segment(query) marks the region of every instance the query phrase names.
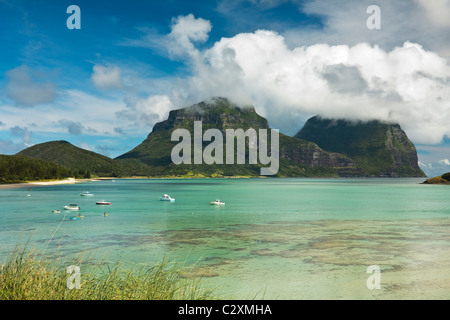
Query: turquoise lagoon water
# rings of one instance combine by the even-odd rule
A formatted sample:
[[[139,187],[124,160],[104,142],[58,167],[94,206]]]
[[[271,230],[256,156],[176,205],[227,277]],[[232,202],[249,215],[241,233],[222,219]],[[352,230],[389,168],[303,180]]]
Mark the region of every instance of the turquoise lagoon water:
[[[30,237],[30,244],[71,264],[77,264],[80,260],[92,263],[107,263],[154,264],[165,258],[183,265],[192,275],[202,278],[202,284],[215,288],[215,292],[223,298],[248,299],[450,299],[450,215],[449,186],[421,185],[422,179],[256,179],[164,179],[108,180],[77,184],[0,190],[0,261],[4,262],[18,243],[25,243]],[[378,265],[381,271],[381,288],[370,290],[366,284],[368,277],[367,266]],[[78,203],[84,219],[70,221],[77,213],[63,211],[63,205]],[[163,202],[158,199],[165,192],[176,198],[174,203]],[[227,203],[224,207],[209,206],[209,202],[218,198]],[[98,206],[94,202],[102,199],[113,202],[111,206]],[[95,197],[80,197],[80,191],[91,191]],[[55,209],[61,209],[60,215],[51,212]]]

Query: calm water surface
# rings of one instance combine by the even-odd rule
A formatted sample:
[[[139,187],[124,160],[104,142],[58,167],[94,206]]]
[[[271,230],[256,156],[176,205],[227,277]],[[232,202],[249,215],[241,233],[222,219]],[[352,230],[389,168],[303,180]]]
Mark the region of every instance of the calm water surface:
[[[201,277],[205,286],[212,286],[223,298],[246,299],[450,299],[450,188],[446,186],[420,184],[424,179],[157,179],[125,180],[99,181],[79,184],[0,190],[0,262],[4,262],[17,244],[25,242],[31,237],[30,244],[67,261],[89,260],[93,263],[109,263],[152,264],[166,258],[180,263],[193,275]],[[368,290],[366,281],[369,276],[366,271],[371,264],[381,268],[381,289]],[[82,220],[69,220],[78,214],[64,211],[63,205],[77,203],[81,208]],[[163,202],[158,199],[165,192],[176,198],[174,203]],[[208,204],[218,197],[227,204],[223,207],[213,207]],[[99,206],[94,203],[98,200],[112,201],[112,206]],[[95,197],[80,197],[80,191],[91,191]],[[52,214],[53,209],[61,209],[61,214]]]

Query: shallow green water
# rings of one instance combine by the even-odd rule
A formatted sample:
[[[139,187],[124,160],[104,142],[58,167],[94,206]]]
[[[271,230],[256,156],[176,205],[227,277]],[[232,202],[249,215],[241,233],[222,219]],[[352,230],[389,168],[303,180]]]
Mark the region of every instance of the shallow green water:
[[[252,298],[281,299],[450,299],[450,206],[448,186],[420,185],[421,179],[148,179],[89,182],[85,184],[53,186],[0,190],[0,256],[3,262],[19,241],[24,242],[31,236],[31,244],[75,264],[78,257],[100,263],[126,262],[151,264],[167,257],[188,267],[196,266],[190,273],[203,278],[204,285],[213,286],[225,298],[245,299]],[[365,271],[369,265],[378,265],[381,270],[381,289],[368,290],[366,281],[369,276]],[[63,206],[71,203],[79,204],[84,219],[75,221],[68,219],[78,213],[64,212]],[[165,192],[176,198],[174,203],[163,202],[158,199]],[[223,207],[213,207],[208,204],[218,197],[227,204]],[[112,202],[112,206],[96,206],[95,201],[104,199]],[[91,191],[95,197],[80,197],[80,191]],[[53,209],[61,209],[61,214],[52,214]]]

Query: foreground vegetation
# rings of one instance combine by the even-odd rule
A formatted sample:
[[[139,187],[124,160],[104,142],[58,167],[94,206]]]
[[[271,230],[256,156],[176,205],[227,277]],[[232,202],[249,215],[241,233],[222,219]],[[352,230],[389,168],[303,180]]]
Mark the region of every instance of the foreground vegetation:
[[[32,250],[28,252],[23,249],[15,249],[8,262],[1,266],[0,275],[0,300],[180,300],[213,299],[211,290],[200,289],[198,281],[182,272],[180,268],[171,265],[166,261],[153,266],[144,266],[132,268],[127,268],[117,264],[112,267],[108,266],[84,266],[80,264],[81,271],[80,276],[80,288],[69,289],[68,284],[69,275],[66,271],[67,266],[63,266],[53,259],[44,256]]]

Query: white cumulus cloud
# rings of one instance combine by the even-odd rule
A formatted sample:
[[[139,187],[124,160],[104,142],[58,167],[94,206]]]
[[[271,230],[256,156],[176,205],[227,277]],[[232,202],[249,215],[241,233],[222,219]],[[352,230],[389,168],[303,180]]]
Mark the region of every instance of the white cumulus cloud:
[[[307,115],[319,114],[323,116],[366,120],[376,119],[400,123],[407,133],[415,142],[436,144],[450,134],[448,123],[450,116],[450,67],[446,59],[434,52],[424,49],[420,44],[408,42],[389,50],[363,42],[352,45],[338,45],[320,44],[292,47],[287,45],[285,37],[273,31],[259,30],[252,33],[242,33],[230,38],[223,38],[208,49],[198,50],[190,39],[204,39],[208,24],[192,17],[187,20],[194,24],[198,24],[198,28],[193,28],[193,37],[189,36],[187,27],[182,40],[173,50],[184,51],[186,60],[192,67],[192,75],[177,84],[171,97],[175,105],[193,103],[212,96],[226,96],[237,102],[253,104],[261,114],[267,117],[273,127],[292,133],[300,129],[300,120]],[[179,17],[171,30],[177,30],[184,19]]]
[[[129,95],[125,98],[126,106],[123,110],[116,112],[116,116],[122,120],[126,119],[135,125],[147,127],[147,129],[152,127],[156,123],[167,119],[169,111],[173,109],[172,103],[168,96],[162,95],[149,96],[145,98],[139,98],[133,95]]]
[[[193,14],[190,14],[186,16],[180,16],[172,20],[172,25],[171,32],[167,37],[169,41],[167,44],[169,48],[169,52],[175,56],[187,54],[192,57],[197,57],[198,52],[193,43],[206,41],[208,39],[208,35],[212,27],[210,21],[200,18],[195,18]]]
[[[426,10],[430,22],[440,27],[446,27],[446,28],[450,27],[450,0],[432,0],[434,1],[426,0],[414,0],[418,3]]]
[[[46,82],[42,80],[39,73],[34,71],[27,66],[23,65],[7,72],[6,74],[9,81],[6,88],[6,92],[9,98],[11,98],[17,106],[24,107],[33,107],[38,105],[50,103],[54,101],[55,97],[56,86],[51,82]]]
[[[119,89],[122,87],[121,72],[121,68],[114,66],[107,66],[95,65],[93,68],[93,73],[91,79],[96,87],[100,89]]]

